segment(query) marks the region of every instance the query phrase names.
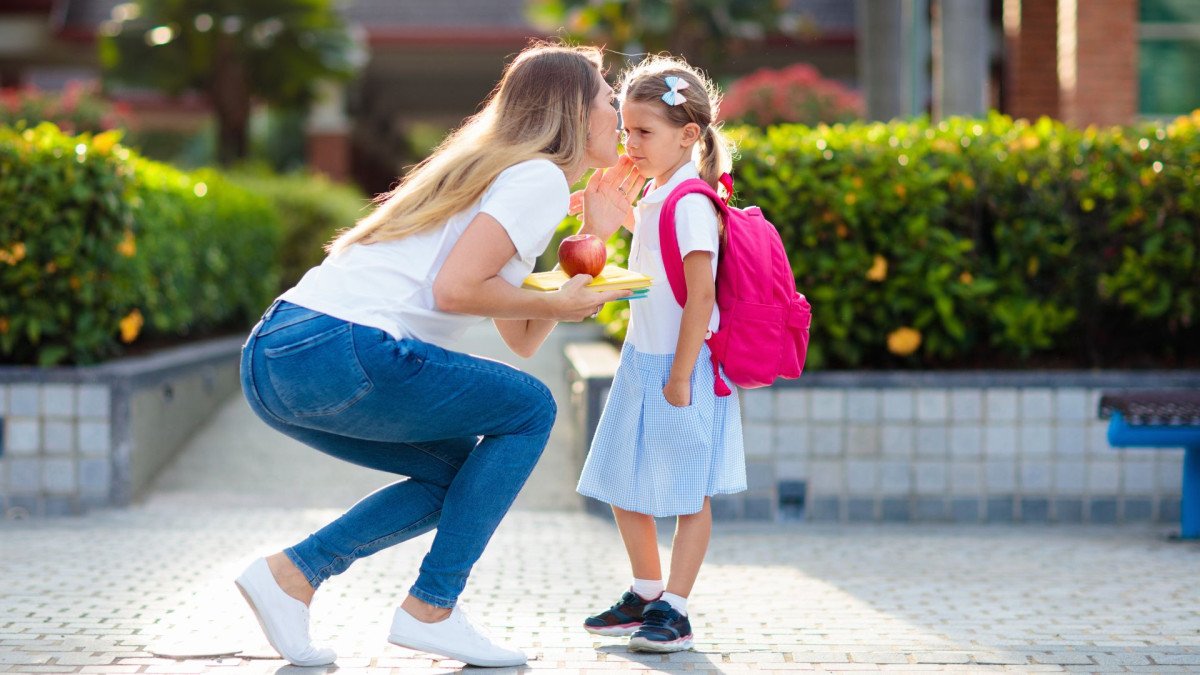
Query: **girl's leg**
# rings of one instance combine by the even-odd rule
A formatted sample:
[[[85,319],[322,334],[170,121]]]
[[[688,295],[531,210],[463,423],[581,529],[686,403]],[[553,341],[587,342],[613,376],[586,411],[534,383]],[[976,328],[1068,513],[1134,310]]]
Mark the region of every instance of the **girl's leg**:
[[[679,516],[672,549],[670,572],[666,591],[684,598],[688,597],[694,585],[707,550],[711,534],[712,523],[710,499],[706,497],[702,509],[694,514]]]
[[[662,573],[657,541],[657,532],[654,518],[650,515],[629,511],[613,506],[615,520],[629,556],[634,579],[658,580],[662,578]]]

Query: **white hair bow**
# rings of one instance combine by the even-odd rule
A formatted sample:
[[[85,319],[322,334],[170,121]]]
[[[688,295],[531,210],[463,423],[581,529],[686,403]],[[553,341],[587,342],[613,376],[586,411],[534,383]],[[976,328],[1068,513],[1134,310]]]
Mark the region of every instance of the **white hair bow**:
[[[674,106],[683,105],[687,100],[680,91],[689,87],[687,81],[682,78],[673,76],[669,76],[664,78],[669,90],[662,95],[662,100],[669,105]]]

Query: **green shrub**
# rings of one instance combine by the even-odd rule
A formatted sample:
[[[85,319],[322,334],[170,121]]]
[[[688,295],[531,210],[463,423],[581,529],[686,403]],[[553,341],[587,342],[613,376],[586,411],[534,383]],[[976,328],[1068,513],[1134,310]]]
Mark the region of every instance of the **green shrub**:
[[[229,175],[230,181],[270,200],[278,212],[283,230],[283,240],[280,252],[281,274],[281,290],[286,290],[295,284],[307,270],[321,262],[325,255],[324,247],[339,230],[353,226],[356,221],[368,213],[369,200],[361,191],[350,185],[336,183],[319,174],[299,173],[277,175],[261,170],[240,170]]]
[[[190,174],[141,158],[118,144],[118,132],[72,136],[47,123],[29,129],[0,127],[0,253],[0,359],[8,363],[91,363],[121,353],[122,347],[143,335],[180,336],[213,329],[247,325],[258,316],[277,288],[278,219],[269,202],[208,170]]]
[[[742,154],[735,166],[736,203],[759,205],[781,232],[801,291],[809,297],[814,311],[809,367],[1002,367],[1028,365],[1171,365],[1195,360],[1200,298],[1200,173],[1200,111],[1169,124],[1080,130],[1046,119],[1031,123],[994,114],[983,120],[951,119],[933,125],[924,120],[809,127],[797,125],[731,129]],[[609,334],[623,334],[620,303],[606,310]]]

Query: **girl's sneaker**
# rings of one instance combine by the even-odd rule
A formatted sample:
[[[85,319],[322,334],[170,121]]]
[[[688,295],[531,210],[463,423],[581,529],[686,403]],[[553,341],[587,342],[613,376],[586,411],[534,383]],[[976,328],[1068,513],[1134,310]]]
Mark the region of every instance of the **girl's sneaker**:
[[[630,651],[665,652],[675,652],[691,649],[693,645],[693,636],[689,620],[664,601],[656,601],[648,604],[644,609],[641,627],[632,636],[629,643]]]
[[[612,637],[630,636],[642,626],[643,611],[647,605],[653,601],[643,599],[631,590],[625,592],[619,601],[606,611],[585,619],[584,629],[593,634]]]

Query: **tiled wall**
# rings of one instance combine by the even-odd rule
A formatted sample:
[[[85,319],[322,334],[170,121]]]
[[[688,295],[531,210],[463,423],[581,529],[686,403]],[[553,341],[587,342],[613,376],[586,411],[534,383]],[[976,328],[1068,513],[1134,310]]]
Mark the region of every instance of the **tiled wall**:
[[[1182,474],[1182,449],[1112,449],[1106,440],[1107,422],[1098,418],[1100,392],[1121,389],[1200,388],[1200,374],[1194,371],[1062,372],[873,373],[869,372],[814,373],[764,389],[740,390],[749,489],[742,494],[713,498],[715,519],[857,521],[1046,522],[1178,522]],[[579,452],[585,454],[616,366],[617,352],[605,343],[568,346],[567,358]]]
[[[800,516],[810,520],[946,520],[970,522],[1069,522],[1176,521],[1179,515],[1182,450],[1112,449],[1106,439],[1107,422],[1097,419],[1100,388],[1035,386],[1031,387],[900,387],[781,387],[743,392],[744,428],[752,495],[781,503],[781,514]]]
[[[101,384],[27,384],[0,385],[0,417],[4,425],[0,438],[0,506],[6,514],[13,508],[25,512],[44,512],[54,514],[76,512],[88,506],[108,503],[112,478],[112,435],[110,386]]]
[[[190,433],[236,390],[241,338],[224,338],[173,349],[152,356],[121,360],[98,366],[75,368],[0,367],[0,517],[76,514],[93,507],[126,505],[139,494],[162,466],[171,459]]]

